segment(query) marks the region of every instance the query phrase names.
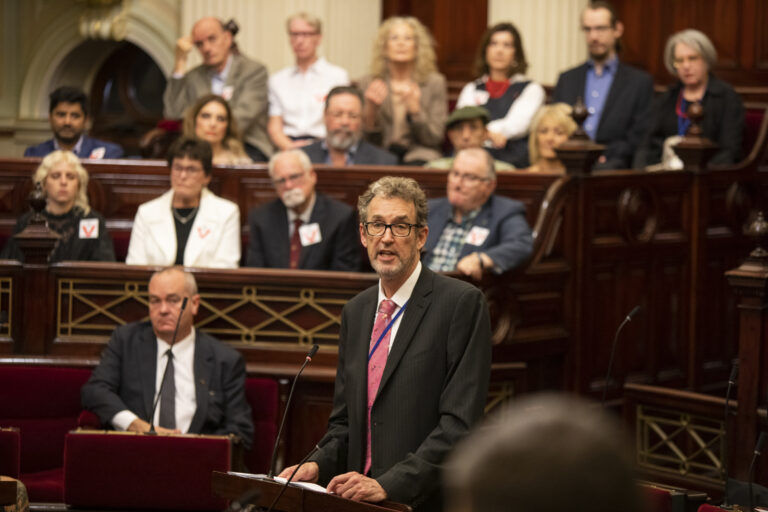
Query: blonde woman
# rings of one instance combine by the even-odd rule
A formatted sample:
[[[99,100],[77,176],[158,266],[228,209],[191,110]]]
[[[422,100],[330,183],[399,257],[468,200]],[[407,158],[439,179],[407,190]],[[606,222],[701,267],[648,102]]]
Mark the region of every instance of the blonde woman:
[[[115,261],[113,244],[102,216],[90,208],[87,195],[89,175],[73,152],[57,150],[45,157],[33,176],[33,182],[41,184],[46,197],[46,207],[43,213],[50,229],[62,236],[56,244],[50,258],[50,262],[73,260],[102,261]],[[0,256],[0,258],[23,261],[23,255],[13,237],[10,237]],[[29,211],[20,217],[14,229],[13,234],[23,231],[31,220],[33,212]]]
[[[529,150],[531,165],[529,172],[552,172],[565,173],[565,168],[553,149],[565,142],[578,127],[571,116],[571,107],[564,103],[557,103],[541,107],[531,123],[531,134],[529,140]]]
[[[371,74],[359,79],[359,87],[364,94],[363,125],[366,136],[372,143],[378,144],[396,154],[402,164],[419,165],[440,157],[447,111],[447,93],[445,76],[437,72],[435,58],[434,41],[426,28],[414,17],[391,17],[381,25],[374,42]]]
[[[249,164],[253,162],[246,153],[243,146],[240,133],[228,102],[220,96],[213,94],[207,94],[200,98],[186,111],[183,124],[183,134],[187,137],[195,137],[207,141],[210,145],[213,152],[213,165],[232,165]]]

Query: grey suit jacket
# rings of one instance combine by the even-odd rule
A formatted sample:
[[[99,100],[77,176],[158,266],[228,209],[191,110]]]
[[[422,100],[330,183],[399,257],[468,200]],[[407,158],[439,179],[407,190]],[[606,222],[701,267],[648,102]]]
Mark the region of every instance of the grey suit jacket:
[[[157,341],[150,322],[135,322],[115,329],[97,367],[81,391],[82,405],[97,415],[103,424],[108,425],[116,413],[128,409],[145,421],[149,421],[152,412],[157,368]],[[190,433],[225,435],[232,434],[240,437],[246,450],[250,448],[254,431],[250,407],[245,398],[245,364],[241,355],[236,351],[197,329],[195,338],[194,365],[197,409],[189,429]]]
[[[267,135],[268,101],[267,70],[263,65],[240,55],[234,55],[225,85],[233,88],[232,94],[228,101],[243,137],[244,141],[258,148],[268,157],[272,155],[273,149]],[[209,70],[203,64],[189,71],[181,78],[170,77],[164,93],[164,117],[172,119],[179,119],[183,117],[184,111],[200,97],[211,92],[211,76]]]
[[[302,248],[299,260],[299,269],[322,270],[359,271],[361,252],[356,212],[349,206],[317,192],[316,201],[310,219],[310,223],[318,223],[322,239],[319,243]],[[280,198],[249,211],[249,243],[247,257],[247,267],[288,268],[290,263],[290,242],[287,210]]]
[[[388,151],[377,147],[363,140],[360,140],[351,165],[388,165],[393,166],[398,164],[397,157]],[[329,152],[323,145],[323,141],[319,141],[299,149],[306,153],[312,163],[323,164],[327,162]]]
[[[487,304],[481,292],[471,284],[438,274],[424,267],[406,308],[386,363],[379,390],[371,411],[372,433],[372,475],[387,493],[388,499],[412,505],[419,511],[441,509],[441,468],[447,454],[481,416],[487,395],[491,358],[490,322]],[[363,472],[366,443],[367,354],[378,301],[378,286],[373,286],[352,299],[343,309],[333,407],[326,436],[320,441],[321,448],[314,457],[320,468],[320,482],[325,485],[334,475],[349,471]]]

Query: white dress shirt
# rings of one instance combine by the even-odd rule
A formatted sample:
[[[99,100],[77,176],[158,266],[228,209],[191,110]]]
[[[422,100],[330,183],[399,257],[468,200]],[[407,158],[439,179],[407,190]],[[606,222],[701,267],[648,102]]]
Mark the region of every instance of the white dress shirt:
[[[183,339],[175,343],[173,347],[174,367],[175,401],[176,427],[183,433],[188,433],[196,408],[196,391],[194,377],[194,364],[195,332],[193,328],[191,333]],[[156,382],[153,403],[157,398],[167,363],[166,353],[171,345],[158,338],[157,344]],[[117,413],[110,421],[116,430],[127,430],[130,425],[139,416],[127,409]],[[160,409],[159,403],[153,419],[153,425],[158,425]]]
[[[393,313],[393,319],[397,314],[410,298],[420,275],[422,268],[420,260],[415,269],[404,283],[389,299],[393,301],[397,306]],[[405,311],[397,317],[390,330],[390,335],[388,353],[390,352],[400,324],[405,313]],[[384,293],[381,284],[379,280],[379,289],[377,306],[375,316],[378,316],[378,307],[382,301],[388,299]]]
[[[310,136],[317,138],[325,138],[326,132],[323,117],[326,96],[333,87],[350,84],[348,73],[342,68],[329,63],[320,56],[304,73],[296,66],[285,68],[269,77],[269,115],[282,117],[285,136],[294,137]]]

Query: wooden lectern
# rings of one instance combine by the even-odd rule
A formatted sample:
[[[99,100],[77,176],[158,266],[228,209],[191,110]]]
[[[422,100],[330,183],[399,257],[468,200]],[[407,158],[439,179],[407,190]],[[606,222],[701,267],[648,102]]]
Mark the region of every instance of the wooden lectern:
[[[353,501],[336,495],[319,492],[293,486],[289,486],[274,507],[274,511],[291,512],[322,512],[326,511],[341,512],[411,512],[411,507],[404,504],[388,501],[384,501],[377,504]],[[259,490],[260,494],[258,499],[254,504],[260,507],[268,508],[283,488],[282,484],[265,478],[257,479],[229,473],[215,471],[212,473],[211,488],[213,493],[230,500],[235,500],[247,491],[255,488]]]

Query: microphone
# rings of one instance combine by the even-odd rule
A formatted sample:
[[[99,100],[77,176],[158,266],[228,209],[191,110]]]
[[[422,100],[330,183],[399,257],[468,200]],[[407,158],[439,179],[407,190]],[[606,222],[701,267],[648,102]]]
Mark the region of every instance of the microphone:
[[[235,500],[231,503],[226,512],[239,512],[246,509],[247,506],[253,504],[257,501],[261,494],[258,488],[251,488],[246,491]]]
[[[761,455],[762,449],[766,439],[766,432],[761,432],[758,438],[750,465],[749,469],[748,492],[749,511],[751,512],[754,510],[753,505],[753,486],[755,465],[758,457]]]
[[[326,437],[316,444],[313,448],[296,466],[294,470],[286,480],[278,494],[272,502],[266,512],[271,512],[276,504],[282,496],[302,465],[323,446],[327,443],[330,437]]]
[[[284,412],[275,442],[269,468],[269,472],[267,476],[270,480],[274,478],[275,468],[278,448],[285,421],[287,417],[295,387],[298,380],[306,366],[310,363],[312,359],[319,349],[318,345],[314,344],[307,355],[292,384],[286,404]]]
[[[154,434],[156,433],[153,422],[155,413],[160,399],[165,381],[165,377],[167,373],[169,364],[171,359],[170,357],[172,353],[172,348],[176,341],[181,318],[186,308],[188,301],[188,297],[184,297],[181,306],[170,345],[171,354],[170,354],[163,373],[159,390],[155,399],[149,420],[150,427],[149,434]]]
[[[723,444],[725,488],[724,491],[723,506],[729,506],[728,501],[729,462],[730,462],[729,456],[728,429],[729,407],[729,403],[732,387],[735,385],[739,367],[738,360],[732,364],[725,397],[723,433]]]
[[[619,326],[615,334],[609,359],[608,369],[606,375],[603,393],[601,402],[601,406],[604,407],[605,405],[606,398],[614,360],[615,352],[619,336],[620,333],[626,324],[631,321],[634,316],[641,310],[641,306],[637,305],[632,309]]]

